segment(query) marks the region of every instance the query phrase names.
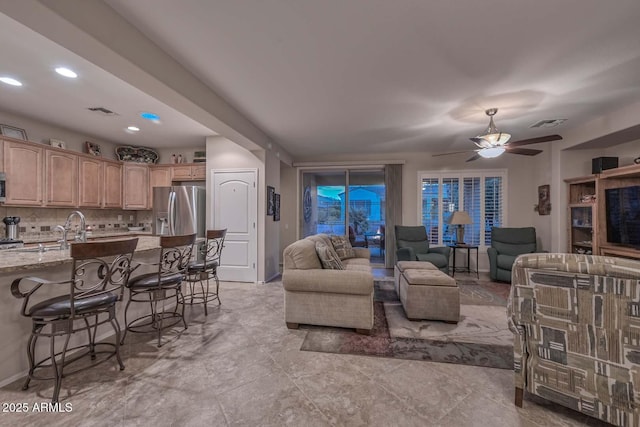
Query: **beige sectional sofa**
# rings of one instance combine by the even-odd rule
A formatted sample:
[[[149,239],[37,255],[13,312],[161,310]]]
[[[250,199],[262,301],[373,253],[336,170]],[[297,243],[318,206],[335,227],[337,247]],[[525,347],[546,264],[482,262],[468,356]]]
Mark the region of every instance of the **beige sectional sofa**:
[[[370,333],[373,326],[373,301],[374,287],[369,258],[369,249],[353,247],[356,257],[342,260],[345,270],[323,269],[322,264],[316,252],[316,242],[321,241],[333,248],[329,235],[319,234],[294,242],[285,249],[283,255],[284,260],[283,283],[285,294],[285,320],[288,328],[297,328],[299,324],[305,324],[351,328],[355,328],[359,333]]]

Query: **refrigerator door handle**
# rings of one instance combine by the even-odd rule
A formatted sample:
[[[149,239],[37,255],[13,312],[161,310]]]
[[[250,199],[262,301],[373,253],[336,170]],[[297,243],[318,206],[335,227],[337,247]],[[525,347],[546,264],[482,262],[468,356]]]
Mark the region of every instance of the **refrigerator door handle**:
[[[168,218],[169,228],[169,234],[173,236],[175,233],[175,225],[176,219],[175,204],[176,194],[173,190],[169,194]]]

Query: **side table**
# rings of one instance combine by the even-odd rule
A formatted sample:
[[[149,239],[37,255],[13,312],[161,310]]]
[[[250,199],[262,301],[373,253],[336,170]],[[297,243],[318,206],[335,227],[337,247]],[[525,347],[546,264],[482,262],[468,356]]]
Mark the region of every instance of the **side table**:
[[[463,244],[453,244],[448,246],[453,250],[452,278],[457,270],[459,272],[474,273],[474,271],[479,279],[478,266],[479,256],[478,251],[479,247],[478,246]],[[456,253],[458,249],[466,250],[467,254],[466,259],[466,267],[456,267]],[[476,250],[476,269],[472,270],[470,267],[470,259],[472,250]]]

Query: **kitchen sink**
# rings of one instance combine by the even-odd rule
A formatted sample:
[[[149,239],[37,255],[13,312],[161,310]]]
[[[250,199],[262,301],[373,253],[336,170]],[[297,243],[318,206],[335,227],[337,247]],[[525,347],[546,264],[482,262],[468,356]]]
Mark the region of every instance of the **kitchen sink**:
[[[62,250],[58,244],[54,246],[35,247],[25,248],[15,249],[14,251],[16,252],[33,253],[43,252],[58,251]]]

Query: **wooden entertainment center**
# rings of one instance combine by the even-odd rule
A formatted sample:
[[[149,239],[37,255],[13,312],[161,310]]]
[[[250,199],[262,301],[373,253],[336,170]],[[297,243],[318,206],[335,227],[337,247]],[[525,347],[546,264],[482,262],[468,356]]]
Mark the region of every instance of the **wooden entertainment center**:
[[[608,189],[640,186],[640,165],[631,165],[603,171],[601,174],[568,179],[564,180],[568,185],[568,210],[569,252],[622,257],[636,259],[640,259],[640,249],[609,242],[607,236],[605,191]]]

